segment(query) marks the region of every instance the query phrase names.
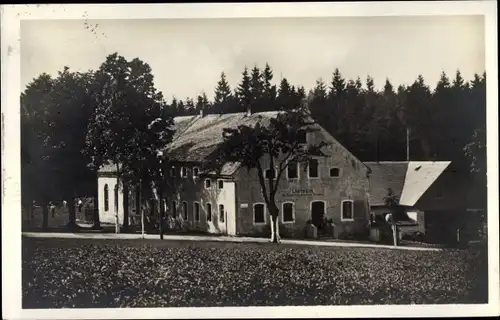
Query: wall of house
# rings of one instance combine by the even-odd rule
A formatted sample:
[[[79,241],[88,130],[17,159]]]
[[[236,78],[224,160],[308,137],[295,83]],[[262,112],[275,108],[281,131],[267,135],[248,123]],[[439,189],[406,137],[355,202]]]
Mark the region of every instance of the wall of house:
[[[329,156],[317,158],[319,162],[319,178],[308,178],[307,164],[300,164],[299,178],[293,180],[287,179],[286,170],[279,182],[279,189],[276,195],[276,201],[280,211],[279,224],[280,234],[284,237],[304,237],[307,220],[311,220],[311,202],[316,201],[324,201],[326,209],[325,219],[333,219],[337,234],[352,234],[364,232],[367,228],[369,219],[368,200],[368,187],[367,168],[341,145],[330,137],[325,131],[321,131],[308,134],[307,140],[309,144],[315,144],[321,141],[330,141],[331,143],[325,150]],[[239,169],[236,175],[237,223],[237,234],[242,235],[257,235],[268,236],[270,232],[270,218],[267,209],[265,223],[261,224],[254,223],[253,205],[257,203],[265,203],[256,170]],[[350,220],[343,220],[341,216],[341,204],[343,200],[354,200],[354,218]],[[293,222],[283,222],[282,204],[286,202],[293,202],[295,209],[295,218]],[[340,177],[330,177],[330,170],[333,166],[340,169]],[[265,169],[269,166],[269,159],[261,159]]]
[[[205,187],[205,178],[193,178],[193,168],[195,165],[184,164],[186,165],[175,165],[177,172],[176,177],[168,177],[169,187],[165,189],[162,198],[166,200],[166,212],[168,223],[168,227],[175,230],[195,231],[204,232],[215,234],[225,234],[234,235],[236,230],[235,223],[235,182],[228,179],[220,179],[210,178],[211,184],[210,188]],[[207,202],[212,205],[212,216],[211,221],[207,220]],[[199,222],[195,218],[195,202],[199,203],[200,207],[200,213]],[[180,177],[180,167],[187,167],[187,177]],[[220,219],[219,205],[224,205],[224,220]],[[183,202],[187,202],[187,219],[184,219],[183,208]],[[176,215],[174,217],[173,200],[177,203]],[[218,188],[218,180],[223,180],[223,185],[222,189]]]
[[[430,187],[417,202],[415,206],[422,210],[465,210],[466,204],[466,191],[463,178],[462,180],[457,174],[448,168],[442,174]]]
[[[107,176],[99,176],[98,179],[98,193],[99,217],[101,222],[108,223],[115,223],[115,202],[114,189],[117,183],[116,178]],[[122,225],[123,223],[123,191],[120,187],[118,194],[118,216],[119,224]],[[106,184],[108,187],[108,199],[109,203],[108,210],[105,210],[105,188]]]
[[[456,237],[456,230],[460,228],[464,223],[463,219],[466,207],[466,189],[465,180],[451,168],[447,168],[442,174],[430,187],[414,206],[425,212],[425,225],[426,241],[438,243],[451,242],[455,241]]]

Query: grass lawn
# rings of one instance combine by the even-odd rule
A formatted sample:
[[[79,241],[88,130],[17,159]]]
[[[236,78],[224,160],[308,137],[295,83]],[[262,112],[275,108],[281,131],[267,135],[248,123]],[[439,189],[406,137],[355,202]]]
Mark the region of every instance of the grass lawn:
[[[52,308],[75,307],[79,308],[118,307],[170,307],[310,305],[476,303],[487,303],[487,257],[477,249],[434,252],[363,248],[317,247],[294,245],[143,240],[47,239],[23,238],[23,308]]]

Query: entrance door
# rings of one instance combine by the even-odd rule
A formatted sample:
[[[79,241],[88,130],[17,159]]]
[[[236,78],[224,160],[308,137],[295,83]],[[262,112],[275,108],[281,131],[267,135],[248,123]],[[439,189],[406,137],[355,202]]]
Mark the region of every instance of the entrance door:
[[[321,227],[323,223],[326,209],[325,206],[325,202],[321,201],[313,201],[311,204],[311,219],[313,224],[317,227]]]

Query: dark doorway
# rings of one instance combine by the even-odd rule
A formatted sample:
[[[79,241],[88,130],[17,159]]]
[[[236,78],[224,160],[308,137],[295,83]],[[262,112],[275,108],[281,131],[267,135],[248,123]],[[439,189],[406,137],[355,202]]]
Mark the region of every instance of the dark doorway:
[[[311,218],[312,222],[316,227],[321,228],[323,225],[326,208],[325,207],[325,202],[321,201],[313,201],[311,204]]]

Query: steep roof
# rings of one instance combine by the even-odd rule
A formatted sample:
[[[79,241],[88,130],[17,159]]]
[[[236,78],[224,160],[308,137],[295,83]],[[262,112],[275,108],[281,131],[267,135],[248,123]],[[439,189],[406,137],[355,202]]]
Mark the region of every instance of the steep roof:
[[[247,125],[252,126],[259,122],[265,124],[272,118],[276,117],[279,113],[274,111],[272,112],[264,112],[248,115],[245,113],[217,114],[210,114],[202,117],[198,116],[178,117],[174,119],[176,133],[172,141],[166,148],[170,157],[178,161],[199,162],[205,160],[223,141],[223,129],[228,128],[236,129],[239,125]]]
[[[405,184],[400,200],[400,205],[413,206],[437,179],[441,175],[451,162],[447,161],[431,162],[433,161],[420,161],[418,162],[410,162],[406,173]]]
[[[164,148],[171,160],[182,162],[202,162],[208,158],[223,142],[223,130],[226,128],[236,129],[241,125],[253,126],[260,122],[264,126],[268,125],[270,120],[278,116],[281,111],[270,111],[255,113],[249,115],[245,112],[240,113],[222,114],[210,114],[203,116],[198,115],[192,116],[182,116],[174,118],[174,124],[173,128],[175,132],[171,143]],[[240,163],[226,163],[219,174],[225,176],[231,176],[239,167]],[[115,172],[114,166],[111,164],[101,168],[100,172]],[[321,128],[327,134],[335,141],[337,140]]]
[[[203,116],[198,115],[194,116],[183,116],[175,117],[173,128],[175,131],[172,141],[165,149],[168,153],[170,159],[181,162],[201,162],[211,155],[223,141],[223,129],[228,128],[236,128],[241,125],[246,125],[253,126],[259,122],[264,125],[268,124],[270,119],[276,117],[280,111],[271,111],[251,114],[243,113],[219,114],[211,114]],[[231,176],[239,167],[239,163],[228,162],[223,166],[218,174],[225,176]],[[99,171],[109,173],[116,172],[115,166],[111,163],[103,166]]]
[[[408,162],[364,162],[371,169],[370,180],[370,205],[385,205],[384,197],[387,195],[389,187],[393,192],[395,196],[400,197],[402,193],[404,185]]]
[[[384,199],[387,195],[389,187],[393,192],[400,199],[399,204],[407,206],[413,206],[431,186],[450,164],[450,161],[422,161],[396,162],[365,162],[366,165],[371,168],[372,172],[370,176],[370,201],[371,205],[385,205]]]

